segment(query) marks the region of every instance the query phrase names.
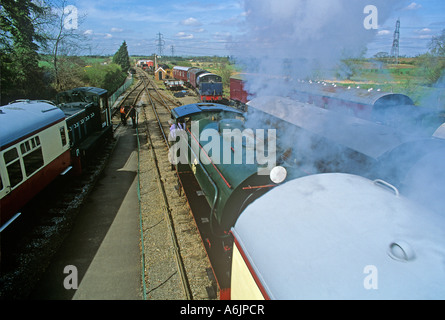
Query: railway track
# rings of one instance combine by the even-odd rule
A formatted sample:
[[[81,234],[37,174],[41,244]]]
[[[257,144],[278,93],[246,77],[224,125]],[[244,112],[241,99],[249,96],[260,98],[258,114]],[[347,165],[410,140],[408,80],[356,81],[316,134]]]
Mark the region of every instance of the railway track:
[[[145,138],[148,159],[150,163],[150,169],[142,168],[142,180],[146,169],[150,171],[155,180],[147,185],[143,184],[141,189],[142,203],[150,202],[143,214],[143,228],[145,247],[145,260],[148,267],[146,279],[148,299],[182,299],[190,300],[213,299],[217,298],[216,284],[211,275],[211,268],[185,197],[179,193],[180,189],[177,177],[168,160],[169,141],[168,143],[169,128],[168,121],[171,116],[171,109],[181,104],[161,93],[161,91],[145,72],[138,72],[139,78],[144,84],[143,104],[139,111],[140,118],[144,126],[139,125],[140,130]],[[148,188],[157,189],[159,196],[155,199],[143,199],[152,194],[145,193]]]
[[[164,300],[205,300],[218,298],[216,283],[198,231],[185,198],[180,192],[178,180],[168,161],[168,140],[170,109],[181,104],[166,95],[146,75],[139,73],[139,80],[127,93],[113,111],[113,124],[115,131],[121,124],[118,111],[121,105],[138,105],[139,119],[138,137],[140,141],[139,159],[140,173],[141,249],[144,262],[143,278],[146,283],[143,287],[145,299]],[[7,233],[2,235],[2,247],[9,243],[18,243],[4,250],[4,255],[12,253],[4,265],[0,277],[0,299],[26,299],[47,267],[71,228],[79,208],[88,195],[107,163],[107,160],[113,151],[117,141],[113,140],[79,179],[62,179],[54,184],[25,208],[30,214],[23,213],[24,219]]]
[[[165,216],[165,221],[168,227],[169,233],[171,237],[176,263],[179,273],[185,297],[188,301],[192,299],[192,294],[187,274],[185,268],[183,258],[182,258],[172,216],[171,210],[165,189],[159,164],[151,133],[148,127],[148,123],[146,121],[147,137],[149,142],[152,158],[156,168],[157,178],[159,190],[163,200],[163,209]],[[168,134],[160,117],[164,118],[169,117],[171,109],[167,105],[162,96],[158,92],[158,98],[154,97],[149,88],[150,80],[143,74],[141,78],[144,84],[144,88],[150,102],[154,116],[155,116],[159,129],[159,131],[162,136],[164,142],[168,147]],[[168,113],[166,114],[164,110],[158,112],[159,103],[154,102],[156,98],[157,101],[162,101],[164,108]],[[144,118],[147,119],[146,109],[143,107]],[[154,91],[157,92],[157,90],[153,87]]]

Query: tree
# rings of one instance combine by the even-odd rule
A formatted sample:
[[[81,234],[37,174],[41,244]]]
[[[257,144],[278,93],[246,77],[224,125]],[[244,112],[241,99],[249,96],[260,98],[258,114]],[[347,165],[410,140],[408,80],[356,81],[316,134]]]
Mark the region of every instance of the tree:
[[[445,67],[445,28],[439,36],[434,36],[431,41],[429,46],[430,52],[424,55],[424,61],[423,63],[426,76],[430,83],[431,84],[436,84],[441,79],[443,79]]]
[[[430,51],[433,55],[441,57],[445,57],[445,30],[444,28],[439,36],[433,36],[429,46]]]
[[[113,63],[115,63],[121,66],[123,72],[127,72],[130,68],[130,61],[126,42],[125,40],[119,49],[113,57]]]
[[[45,28],[47,41],[47,45],[45,49],[45,53],[49,54],[52,58],[50,62],[53,68],[54,87],[60,91],[69,89],[80,79],[73,79],[73,65],[78,68],[78,66],[73,64],[73,60],[68,56],[76,54],[75,50],[80,50],[88,48],[86,37],[82,34],[78,32],[78,27],[81,22],[81,17],[77,17],[77,9],[75,13],[75,26],[70,22],[70,18],[74,13],[70,10],[75,7],[67,5],[67,0],[53,0],[51,6],[51,14],[43,21]]]
[[[2,0],[2,5],[0,8],[0,28],[1,32],[0,51],[0,56],[2,103],[19,98],[37,98],[45,86],[43,80],[43,71],[39,66],[38,43],[44,43],[44,37],[36,32],[33,23],[32,17],[43,13],[44,9],[32,0]]]

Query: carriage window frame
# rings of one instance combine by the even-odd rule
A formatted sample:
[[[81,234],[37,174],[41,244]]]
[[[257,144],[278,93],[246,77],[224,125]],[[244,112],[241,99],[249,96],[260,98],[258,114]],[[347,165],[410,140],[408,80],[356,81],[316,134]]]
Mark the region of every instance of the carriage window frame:
[[[23,164],[26,176],[29,177],[43,167],[44,165],[43,151],[41,145],[40,140],[38,136],[36,136],[20,144],[20,148],[23,160]]]
[[[12,189],[21,183],[24,179],[24,177],[19,154],[17,147],[14,147],[3,153],[3,158],[5,162],[6,169],[8,176],[9,182],[11,189]]]
[[[59,128],[62,144],[62,146],[65,146],[67,143],[67,138],[65,127],[60,127],[60,130]]]

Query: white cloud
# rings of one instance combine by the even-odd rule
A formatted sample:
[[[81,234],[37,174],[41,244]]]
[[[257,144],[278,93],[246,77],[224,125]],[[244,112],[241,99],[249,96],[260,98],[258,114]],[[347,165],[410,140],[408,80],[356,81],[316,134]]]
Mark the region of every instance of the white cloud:
[[[196,19],[192,17],[191,17],[184,20],[182,20],[180,24],[186,26],[190,26],[197,27],[202,26],[202,23],[200,22]]]
[[[89,29],[90,30],[86,30],[84,33],[84,35],[93,35],[94,31],[93,33],[93,30]]]
[[[380,36],[383,36],[391,34],[391,32],[387,30],[381,30],[376,33]]]
[[[104,37],[105,39],[109,39],[113,37],[111,34],[107,33],[106,33]]]
[[[121,28],[119,28],[113,27],[112,29],[111,27],[111,32],[114,32],[119,33],[125,31]]]
[[[414,2],[413,2],[405,8],[403,9],[406,10],[416,10],[422,8],[422,5],[418,4]]]
[[[416,33],[421,34],[431,34],[432,30],[428,28],[423,28],[423,29],[415,31]]]
[[[193,34],[187,34],[184,32],[179,32],[174,36],[180,39],[192,39],[194,38]]]

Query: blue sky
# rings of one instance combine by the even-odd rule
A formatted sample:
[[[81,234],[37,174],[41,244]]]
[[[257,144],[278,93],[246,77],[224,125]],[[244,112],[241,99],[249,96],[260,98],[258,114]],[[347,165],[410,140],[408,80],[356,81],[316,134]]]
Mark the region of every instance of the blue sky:
[[[68,0],[68,4],[73,5],[77,8],[80,16],[84,16],[78,31],[85,34],[91,42],[90,54],[114,54],[125,39],[130,54],[149,55],[158,51],[158,33],[162,33],[164,55],[171,55],[173,49],[174,55],[232,55],[228,47],[236,47],[241,35],[246,32],[246,18],[249,14],[244,4],[245,0],[144,0],[115,1],[111,0]],[[368,46],[368,57],[380,51],[390,52],[393,40],[395,25],[399,17],[401,21],[400,48],[400,55],[415,55],[425,52],[432,36],[437,35],[445,28],[445,0],[418,0],[412,1],[396,0],[402,3],[398,8],[389,13],[389,18],[385,21],[379,20],[379,26],[374,39]],[[269,0],[273,3],[286,2],[285,0]]]

